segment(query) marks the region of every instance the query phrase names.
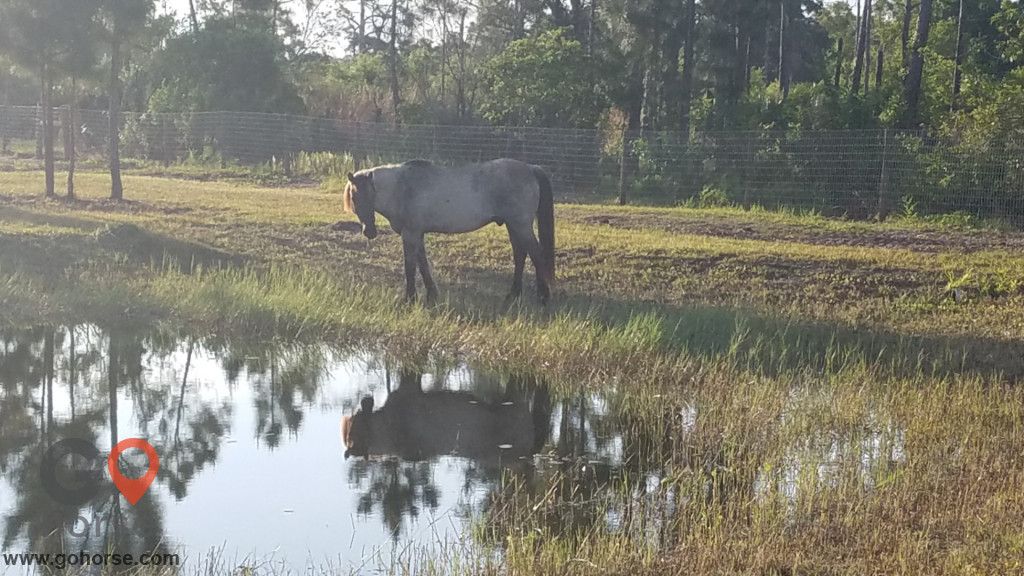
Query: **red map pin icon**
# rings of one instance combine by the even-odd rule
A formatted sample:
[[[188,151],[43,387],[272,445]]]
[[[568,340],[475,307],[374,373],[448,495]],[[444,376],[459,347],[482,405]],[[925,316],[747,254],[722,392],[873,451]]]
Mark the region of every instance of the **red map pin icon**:
[[[108,458],[108,469],[114,483],[117,488],[130,504],[134,506],[146,492],[156,477],[159,469],[159,460],[156,450],[145,440],[137,438],[123,440],[114,447]],[[129,478],[121,473],[118,464],[120,455],[127,450],[133,448],[140,449],[146,454],[148,462],[148,469],[145,475],[139,478]]]

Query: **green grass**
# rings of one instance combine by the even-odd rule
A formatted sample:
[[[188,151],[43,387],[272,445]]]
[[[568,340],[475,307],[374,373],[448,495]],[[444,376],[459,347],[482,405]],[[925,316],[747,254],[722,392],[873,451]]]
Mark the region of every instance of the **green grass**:
[[[37,200],[38,174],[0,172],[0,323],[8,325],[73,322],[170,323],[208,334],[321,341],[378,349],[410,361],[465,357],[498,370],[530,372],[548,381],[563,398],[600,391],[636,462],[605,488],[586,494],[585,465],[569,466],[546,480],[552,491],[538,494],[507,485],[474,534],[480,549],[426,552],[383,562],[387,573],[617,574],[674,571],[726,574],[997,574],[1024,572],[1024,405],[1022,339],[1024,262],[1015,233],[938,227],[934,222],[905,224],[832,221],[817,216],[707,209],[559,205],[559,281],[555,304],[545,310],[528,300],[507,309],[500,305],[512,268],[504,229],[494,227],[469,235],[429,240],[443,296],[435,307],[399,304],[399,245],[393,233],[373,242],[329,228],[341,215],[339,197],[321,190],[129,176],[128,203],[103,202],[104,177],[83,175],[78,203]],[[603,512],[628,510],[617,531],[606,531]],[[657,490],[648,491],[641,470],[660,470]],[[487,555],[486,543],[502,547],[500,560]]]

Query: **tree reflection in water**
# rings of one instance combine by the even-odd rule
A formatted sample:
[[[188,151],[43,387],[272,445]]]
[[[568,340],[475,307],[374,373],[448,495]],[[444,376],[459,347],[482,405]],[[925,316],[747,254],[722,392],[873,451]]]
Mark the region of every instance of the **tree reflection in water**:
[[[432,378],[420,371],[383,367],[387,395],[377,403],[351,380],[331,381],[331,371],[347,353],[321,345],[185,337],[169,331],[75,326],[63,328],[38,328],[0,335],[0,473],[16,499],[2,523],[4,547],[21,546],[33,550],[76,549],[141,553],[175,546],[165,532],[165,509],[188,498],[192,483],[219,459],[236,412],[248,414],[232,395],[239,385],[250,387],[252,428],[233,432],[256,440],[257,448],[273,451],[300,437],[312,407],[330,410],[359,405],[346,419],[347,481],[355,492],[353,509],[365,520],[381,522],[392,542],[409,536],[407,528],[423,516],[435,516],[445,499],[458,498],[453,512],[464,520],[475,519],[486,539],[500,545],[504,536],[528,526],[561,533],[613,526],[610,506],[620,520],[628,515],[629,500],[609,504],[609,486],[659,471],[646,458],[623,458],[623,452],[657,442],[620,428],[621,422],[604,399],[587,394],[553,398],[547,386],[527,376],[501,376],[464,367],[435,371]],[[43,492],[37,477],[42,456],[52,443],[68,436],[93,442],[104,455],[121,439],[145,437],[162,457],[156,485],[137,506],[127,506],[110,485],[82,508],[62,508]],[[210,392],[196,366],[211,367],[223,372],[225,384]],[[328,384],[340,387],[343,398],[327,401]],[[122,467],[146,465],[124,457]],[[322,437],[304,440],[322,446]],[[362,366],[381,361],[372,355]],[[75,520],[86,516],[88,528]]]

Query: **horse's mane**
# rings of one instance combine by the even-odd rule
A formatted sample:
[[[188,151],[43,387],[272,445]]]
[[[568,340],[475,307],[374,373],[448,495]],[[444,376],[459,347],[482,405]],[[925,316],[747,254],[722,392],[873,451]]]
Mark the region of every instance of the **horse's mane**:
[[[350,182],[346,182],[346,184],[343,193],[343,205],[345,212],[350,213],[354,212],[352,196],[356,187]]]
[[[430,160],[422,159],[413,159],[403,163],[403,167],[416,167],[423,168],[428,167],[432,167],[435,165]]]
[[[414,159],[405,162],[399,166],[399,178],[408,185],[425,182],[437,176],[442,167],[428,160],[422,159]]]
[[[398,165],[395,164],[380,166],[376,169],[385,168],[398,168],[403,169],[403,172],[411,172],[414,176],[414,180],[424,177],[426,173],[434,170],[439,167],[429,160],[423,159],[413,159]],[[345,211],[349,213],[354,213],[353,195],[356,191],[355,185],[347,181],[343,193],[343,206]]]

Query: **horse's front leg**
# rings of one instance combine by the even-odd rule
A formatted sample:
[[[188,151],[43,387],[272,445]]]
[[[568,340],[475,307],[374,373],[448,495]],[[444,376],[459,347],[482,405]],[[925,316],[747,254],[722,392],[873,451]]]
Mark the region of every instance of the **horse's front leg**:
[[[416,297],[416,274],[419,252],[422,246],[422,239],[417,243],[414,236],[403,234],[404,269],[406,284],[405,297],[407,301],[414,301]]]
[[[435,302],[438,297],[438,291],[435,283],[432,277],[431,269],[426,252],[424,237],[420,236],[419,240],[420,248],[418,254],[417,262],[423,279],[426,290],[426,297],[428,302]]]

